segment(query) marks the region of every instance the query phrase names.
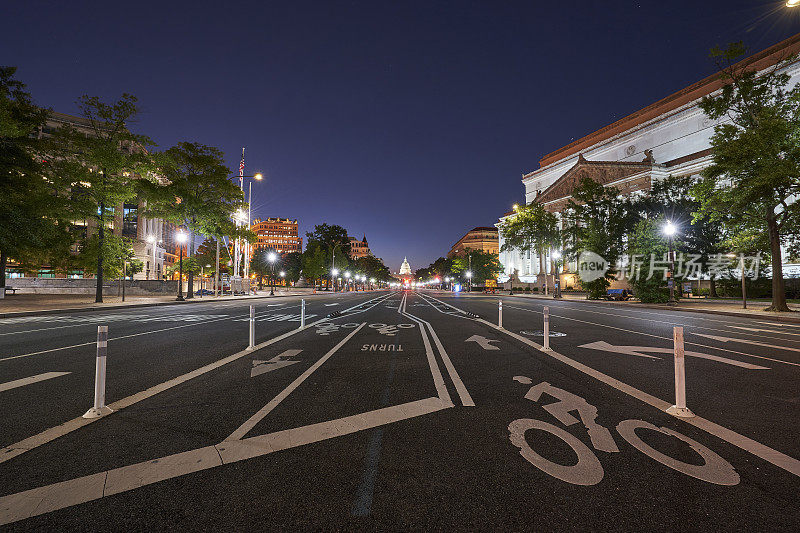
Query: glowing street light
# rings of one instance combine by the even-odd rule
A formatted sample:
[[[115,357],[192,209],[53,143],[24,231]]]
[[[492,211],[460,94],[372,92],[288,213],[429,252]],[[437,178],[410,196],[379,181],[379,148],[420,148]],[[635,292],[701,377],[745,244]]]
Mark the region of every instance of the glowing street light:
[[[180,255],[179,272],[179,287],[177,301],[184,301],[182,286],[183,275],[182,272],[183,248],[183,244],[187,243],[187,235],[183,231],[179,231],[176,235],[176,239],[179,244]]]
[[[673,237],[677,231],[677,227],[670,221],[667,221],[662,231],[668,237],[669,249],[669,258],[670,266],[669,275],[670,295],[668,303],[671,304],[676,304],[675,295],[674,264]]]
[[[267,261],[271,263],[272,276],[270,276],[270,296],[274,296],[274,274],[275,262],[277,259],[277,254],[274,252],[269,252],[267,255]]]
[[[790,8],[797,7],[799,4],[800,6],[800,0],[787,0],[786,4],[786,7]]]

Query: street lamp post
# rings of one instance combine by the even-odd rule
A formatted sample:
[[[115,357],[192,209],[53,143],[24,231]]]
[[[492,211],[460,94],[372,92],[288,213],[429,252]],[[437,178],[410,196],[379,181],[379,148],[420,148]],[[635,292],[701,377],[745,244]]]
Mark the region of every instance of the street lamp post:
[[[670,221],[667,222],[663,229],[664,234],[668,236],[669,264],[670,264],[669,271],[669,281],[670,295],[668,303],[672,305],[676,304],[675,293],[674,266],[673,235],[676,233],[677,227]]]
[[[176,299],[178,301],[184,301],[182,282],[182,272],[183,250],[183,244],[186,242],[187,238],[186,234],[182,231],[179,231],[176,236],[176,240],[178,241],[179,245],[179,280],[179,284],[178,295]]]
[[[285,271],[281,271],[280,270],[279,275],[282,279],[281,282],[284,287],[284,291],[285,289]]]
[[[268,260],[271,264],[270,288],[270,296],[274,296],[274,274],[275,262],[278,256],[274,252],[270,252],[267,257]]]
[[[339,270],[335,268],[332,268],[330,272],[330,281],[334,286],[334,292],[337,292]],[[326,290],[328,290],[327,287]]]
[[[350,288],[350,283],[351,273],[348,271],[347,270],[344,274],[346,281],[345,280],[346,291],[344,292],[348,292]]]
[[[555,265],[555,276],[554,281],[555,291],[554,298],[561,298],[560,277],[560,262],[562,256],[560,251],[556,250],[552,252],[552,257],[554,261]]]

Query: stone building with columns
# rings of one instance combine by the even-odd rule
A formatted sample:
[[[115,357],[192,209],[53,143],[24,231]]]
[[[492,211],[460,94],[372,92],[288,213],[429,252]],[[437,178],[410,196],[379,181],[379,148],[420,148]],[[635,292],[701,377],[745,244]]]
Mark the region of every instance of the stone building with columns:
[[[587,177],[606,186],[613,186],[626,195],[649,190],[653,183],[671,176],[698,176],[702,170],[712,164],[712,151],[710,142],[715,126],[728,120],[712,121],[699,108],[699,101],[705,96],[717,93],[723,85],[717,73],[676,92],[542,157],[538,168],[522,176],[526,204],[538,202],[558,217],[572,197],[572,192],[583,178]],[[499,280],[505,282],[511,280],[542,285],[546,278],[551,287],[554,281],[551,251],[543,259],[544,269],[540,268],[540,260],[532,250],[500,251],[500,261],[505,269]],[[765,70],[788,58],[800,53],[800,33],[741,61],[737,66]],[[565,264],[560,274],[562,287],[576,286],[574,262]],[[800,82],[800,60],[796,58],[785,67],[792,86]],[[785,264],[785,273],[800,272],[800,265]],[[500,222],[514,215],[513,209],[502,216]],[[501,231],[499,237],[500,247],[505,242]]]
[[[141,198],[136,198],[114,207],[114,214],[107,222],[107,229],[116,235],[130,239],[136,258],[142,261],[144,266],[143,271],[135,275],[133,279],[162,279],[166,267],[173,263],[177,255],[177,245],[174,240],[175,226],[158,219],[147,218],[142,215],[145,205]],[[88,119],[58,112],[50,112],[44,125],[33,134],[40,138],[50,137],[59,127],[67,124],[87,134],[93,133]],[[91,218],[71,221],[73,225],[83,229],[83,234],[92,234],[97,231],[97,219]],[[8,268],[11,277],[23,276],[21,270],[17,268],[12,258]],[[54,277],[52,270],[46,268],[38,273],[38,277]],[[80,277],[82,272],[71,272],[70,277]]]

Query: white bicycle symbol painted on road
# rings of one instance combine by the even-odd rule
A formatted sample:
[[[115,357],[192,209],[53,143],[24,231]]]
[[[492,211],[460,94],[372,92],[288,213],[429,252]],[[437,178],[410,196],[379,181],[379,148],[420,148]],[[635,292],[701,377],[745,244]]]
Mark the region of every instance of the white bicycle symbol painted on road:
[[[596,454],[583,442],[562,428],[540,420],[523,418],[512,421],[508,427],[510,441],[525,459],[542,471],[560,480],[577,485],[589,486],[598,484],[604,477],[604,470]],[[729,486],[739,484],[740,477],[731,464],[710,449],[682,434],[665,427],[658,427],[648,422],[633,419],[620,422],[615,428],[621,437],[639,451],[660,463],[674,470],[710,483]],[[587,431],[592,445],[596,450],[612,453],[620,453],[611,431],[596,422],[598,410],[583,398],[543,381],[531,387],[524,397],[537,403],[543,394],[553,397],[557,402],[541,406],[565,426],[576,424],[579,420],[569,413],[576,412]],[[539,455],[531,446],[525,436],[529,430],[544,431],[560,439],[576,453],[579,462],[570,466],[553,462]],[[703,460],[703,465],[691,464],[672,458],[644,442],[636,433],[636,429],[655,431],[678,439],[689,445]],[[523,376],[517,376],[513,379],[523,384],[531,384],[532,380]]]

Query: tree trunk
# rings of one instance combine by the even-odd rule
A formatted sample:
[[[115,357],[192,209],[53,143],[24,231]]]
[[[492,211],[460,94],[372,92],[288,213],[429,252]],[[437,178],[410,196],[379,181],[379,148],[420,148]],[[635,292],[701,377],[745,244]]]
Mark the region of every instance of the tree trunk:
[[[96,279],[96,296],[95,303],[103,303],[103,254],[104,232],[104,211],[105,207],[104,202],[100,202],[100,212],[98,234],[98,257]]]
[[[782,259],[780,243],[780,237],[777,222],[773,217],[769,217],[767,221],[769,232],[772,269],[772,305],[765,310],[769,311],[786,312],[791,311],[787,304],[782,269]]]
[[[4,288],[5,286],[7,260],[7,256],[4,251],[0,251],[0,288]]]
[[[713,298],[717,298],[716,281],[716,277],[712,275],[710,278],[710,283],[709,296]]]

